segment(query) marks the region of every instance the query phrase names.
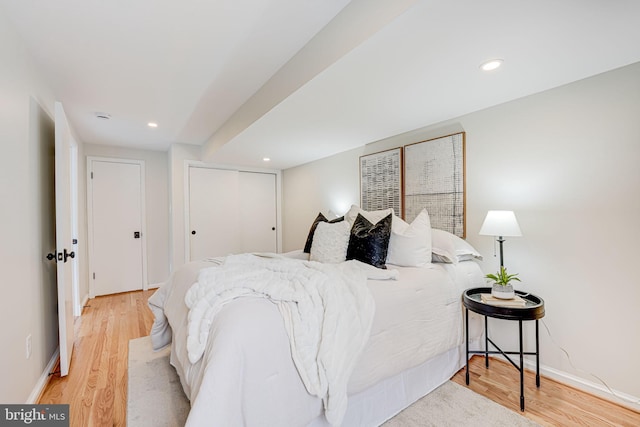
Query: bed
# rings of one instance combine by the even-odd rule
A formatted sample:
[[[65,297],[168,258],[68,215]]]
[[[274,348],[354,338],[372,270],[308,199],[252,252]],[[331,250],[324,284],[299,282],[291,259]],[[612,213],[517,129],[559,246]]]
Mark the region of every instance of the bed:
[[[446,381],[464,365],[465,352],[461,293],[466,288],[484,285],[483,275],[476,261],[481,256],[464,241],[448,233],[429,229],[426,235],[417,218],[412,224],[398,224],[394,241],[389,223],[385,270],[354,258],[345,262],[323,262],[322,248],[313,249],[325,228],[339,228],[325,218],[311,225],[311,252],[296,251],[286,254],[239,255],[193,262],[179,268],[148,302],[156,318],[151,334],[155,349],[171,343],[171,362],[192,405],[186,426],[222,425],[273,426],[372,426],[381,424]],[[234,265],[237,270],[248,271],[254,268],[278,269],[279,276],[296,277],[289,270],[320,270],[328,280],[328,290],[351,287],[352,293],[315,297],[311,300],[335,300],[337,305],[324,307],[319,311],[338,318],[318,326],[324,340],[332,343],[331,353],[322,348],[312,348],[311,353],[324,354],[324,359],[310,361],[306,368],[300,360],[306,357],[299,349],[308,347],[306,322],[291,323],[291,307],[305,306],[301,301],[284,307],[272,288],[247,291],[228,286],[216,293],[215,302],[225,292],[232,294],[223,304],[201,302],[210,289],[203,287],[206,277],[230,277]],[[402,243],[411,251],[399,251],[398,238],[415,236],[421,241],[429,237],[427,253],[408,240]],[[482,329],[478,319],[472,319],[470,339],[479,340]],[[369,217],[369,231],[382,222],[373,213],[358,212]],[[349,270],[344,275],[355,284],[330,285],[342,279],[343,269]],[[357,218],[344,219],[351,237]],[[329,257],[335,256],[336,247],[325,248]],[[346,324],[358,326],[341,332],[340,327]],[[332,229],[329,242],[340,240]],[[304,333],[292,338],[301,329]]]

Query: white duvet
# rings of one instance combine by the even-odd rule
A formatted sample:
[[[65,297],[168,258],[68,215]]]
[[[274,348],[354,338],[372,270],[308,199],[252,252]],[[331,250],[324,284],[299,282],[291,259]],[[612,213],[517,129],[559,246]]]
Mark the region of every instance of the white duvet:
[[[480,270],[475,262],[464,262],[457,266],[434,264],[428,268],[399,268],[399,281],[378,280],[385,276],[366,279],[367,292],[356,291],[356,295],[365,296],[363,306],[367,312],[367,293],[375,302],[375,314],[370,327],[358,326],[361,334],[371,329],[362,352],[354,351],[345,356],[328,352],[324,354],[325,362],[300,363],[301,353],[294,330],[296,322],[291,315],[292,304],[264,298],[266,288],[282,288],[276,279],[269,285],[256,284],[248,293],[254,297],[228,299],[226,304],[215,306],[194,297],[209,292],[203,284],[190,290],[201,271],[220,272],[219,261],[192,263],[178,270],[172,277],[149,301],[156,318],[152,332],[155,347],[173,340],[171,363],[175,366],[192,407],[187,426],[231,425],[304,426],[325,417],[334,424],[339,423],[346,395],[336,392],[344,385],[348,395],[358,393],[384,379],[417,365],[462,343],[462,313],[460,298],[463,289],[473,286],[481,286],[483,282]],[[198,313],[190,324],[185,297],[203,314],[210,309],[215,315],[209,320]],[[198,343],[192,357],[187,345],[189,332],[193,327],[196,331]],[[324,401],[320,397],[330,377],[337,381],[334,390],[337,401],[332,403],[331,385]],[[350,303],[337,302],[336,310],[354,313],[350,307]],[[314,370],[320,366],[324,369],[335,369],[333,374],[322,374]],[[393,269],[389,272],[373,268],[376,274],[395,274]],[[274,279],[284,272],[273,271]],[[333,335],[347,336],[329,329]],[[343,326],[339,319],[333,326]],[[354,349],[363,344],[355,342]]]
[[[189,309],[188,322],[187,351],[190,363],[197,363],[204,353],[213,321],[224,305],[240,297],[264,298],[276,304],[283,318],[286,331],[290,341],[291,355],[307,391],[323,400],[326,418],[331,424],[339,425],[347,408],[347,382],[356,361],[369,337],[375,306],[373,298],[367,286],[367,271],[375,273],[374,277],[393,278],[395,271],[374,269],[358,261],[350,261],[338,264],[323,264],[316,262],[242,254],[227,257],[221,266],[201,270],[196,283],[186,292],[185,303]]]

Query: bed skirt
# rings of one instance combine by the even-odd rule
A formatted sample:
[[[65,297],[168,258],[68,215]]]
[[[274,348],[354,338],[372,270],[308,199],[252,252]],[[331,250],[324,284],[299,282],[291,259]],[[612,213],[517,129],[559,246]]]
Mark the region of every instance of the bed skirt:
[[[347,411],[342,425],[346,427],[365,426],[379,426],[403,410],[447,381],[461,368],[465,365],[465,343],[428,360],[419,366],[404,371],[392,377],[388,378],[357,394],[350,396]],[[330,426],[322,415],[311,422],[310,427],[326,427]],[[476,346],[480,344],[480,340],[470,341],[470,346]]]

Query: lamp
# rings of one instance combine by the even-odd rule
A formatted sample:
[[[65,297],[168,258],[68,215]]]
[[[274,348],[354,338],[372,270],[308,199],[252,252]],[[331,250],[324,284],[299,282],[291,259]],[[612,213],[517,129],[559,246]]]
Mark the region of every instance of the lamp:
[[[500,266],[503,267],[503,237],[518,237],[523,236],[513,211],[493,210],[489,210],[479,232],[480,235],[487,235],[496,236],[500,246]]]

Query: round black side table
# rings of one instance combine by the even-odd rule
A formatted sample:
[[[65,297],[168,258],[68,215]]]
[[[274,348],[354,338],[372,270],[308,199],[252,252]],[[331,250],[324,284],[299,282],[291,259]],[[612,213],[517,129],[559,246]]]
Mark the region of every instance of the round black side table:
[[[536,355],[536,386],[540,387],[539,362],[539,329],[538,320],[545,316],[544,302],[540,297],[520,291],[516,291],[517,295],[524,300],[524,306],[516,306],[494,305],[482,302],[482,294],[491,294],[491,287],[470,288],[463,292],[462,298],[465,309],[466,355],[466,384],[469,385],[469,354],[484,354],[486,367],[489,368],[489,354],[502,354],[520,373],[520,408],[523,412],[525,407],[524,390],[524,355]],[[489,338],[487,317],[508,320],[517,320],[519,324],[519,351],[503,351]],[[469,310],[484,316],[485,336],[485,350],[469,351]],[[535,320],[535,331],[536,337],[535,352],[527,352],[523,351],[522,321]],[[517,354],[520,358],[519,366],[507,355]],[[490,343],[497,351],[489,350]]]

